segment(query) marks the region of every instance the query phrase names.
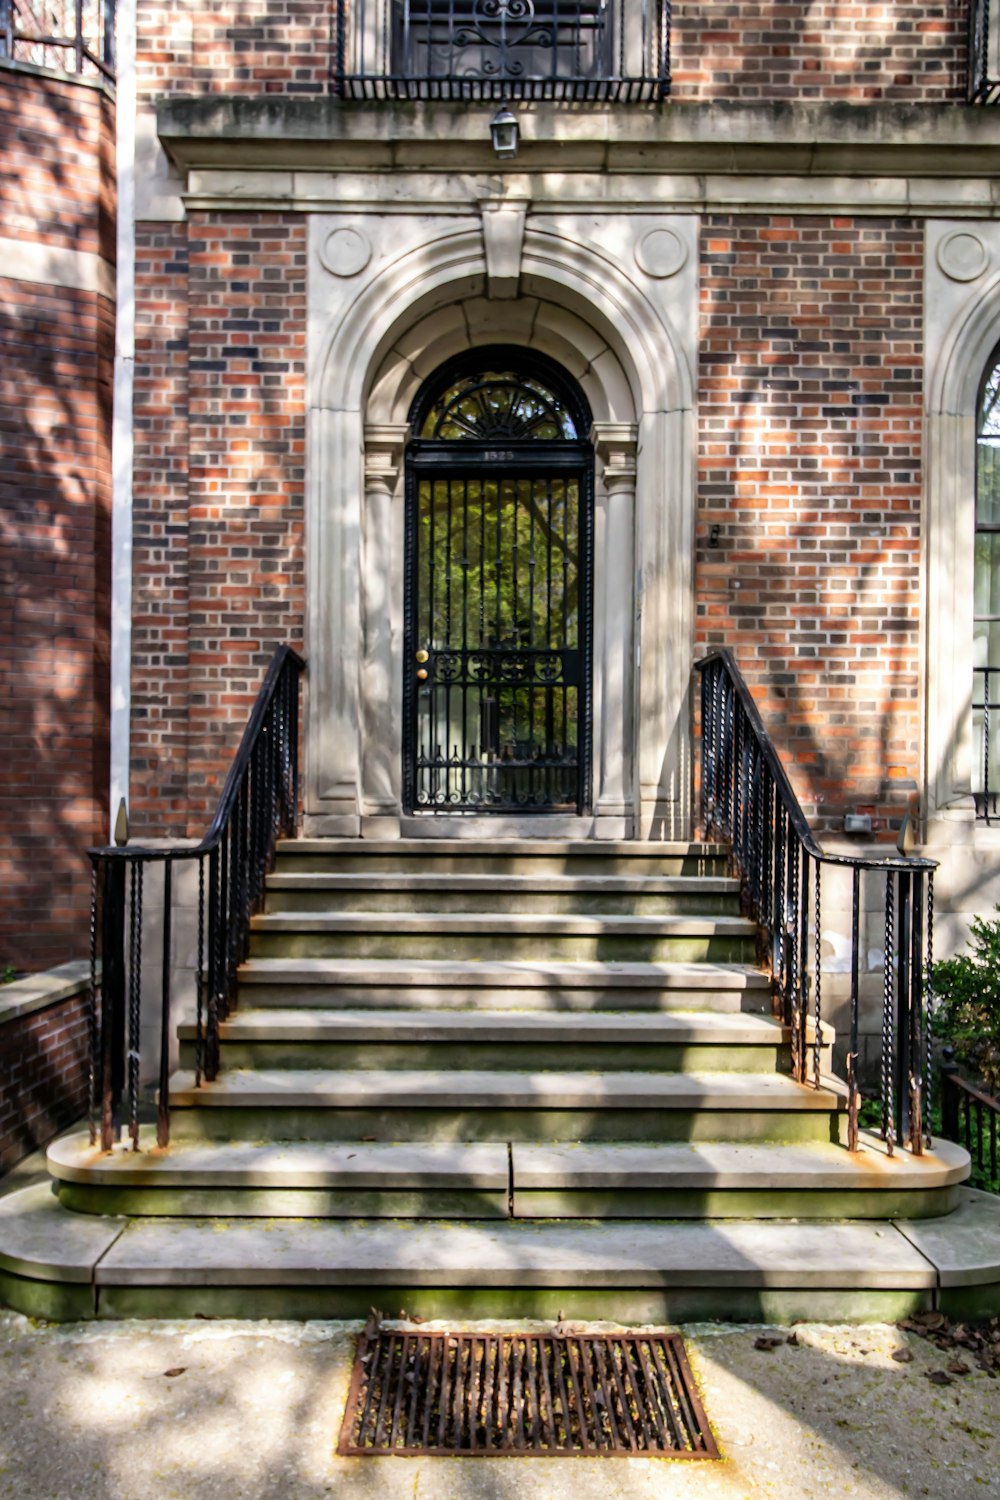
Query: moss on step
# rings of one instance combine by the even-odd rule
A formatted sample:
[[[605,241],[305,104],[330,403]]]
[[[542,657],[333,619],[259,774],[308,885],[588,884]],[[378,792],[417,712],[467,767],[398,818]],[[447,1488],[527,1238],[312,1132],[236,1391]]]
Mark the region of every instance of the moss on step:
[[[866,1291],[862,1290],[680,1288],[676,1289],[560,1288],[439,1288],[375,1285],[338,1287],[101,1287],[99,1295],[99,1316],[106,1318],[185,1318],[207,1313],[219,1317],[290,1319],[364,1319],[373,1305],[392,1317],[402,1309],[421,1318],[535,1319],[608,1320],[628,1324],[721,1321],[788,1323],[798,1320],[841,1322],[890,1322],[932,1306],[932,1292],[911,1290]]]
[[[728,1044],[708,1045],[609,1043],[596,1036],[589,1042],[480,1041],[473,1035],[459,1042],[340,1042],[331,1037],[306,1041],[264,1040],[227,1040],[224,1033],[220,1057],[223,1069],[314,1068],[345,1070],[381,1069],[417,1070],[466,1069],[590,1071],[595,1069],[699,1073],[791,1072],[791,1054],[788,1045],[767,1043],[749,1046]],[[180,1066],[194,1069],[194,1047],[190,1041],[181,1043]]]
[[[173,1108],[172,1139],[236,1140],[509,1141],[752,1141],[838,1141],[836,1114],[819,1109],[694,1109],[610,1108],[553,1110],[530,1108],[346,1108],[328,1107],[238,1106],[227,1105]]]

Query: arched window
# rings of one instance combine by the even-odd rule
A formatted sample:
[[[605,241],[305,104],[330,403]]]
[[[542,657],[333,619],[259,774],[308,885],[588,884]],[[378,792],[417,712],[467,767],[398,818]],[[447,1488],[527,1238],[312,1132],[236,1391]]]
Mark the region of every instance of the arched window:
[[[422,392],[415,405],[413,431],[418,438],[444,441],[495,442],[545,441],[550,442],[586,440],[589,414],[584,412],[582,395],[569,389],[564,376],[554,368],[540,379],[538,369],[527,369],[521,352],[500,349],[486,352],[494,357],[471,360],[467,355],[451,369],[444,382]]]
[[[973,783],[978,815],[989,821],[997,815],[997,798],[1000,791],[1000,724],[995,713],[1000,704],[1000,347],[991,356],[980,390],[977,414],[973,671],[974,675],[973,710],[974,755]]]

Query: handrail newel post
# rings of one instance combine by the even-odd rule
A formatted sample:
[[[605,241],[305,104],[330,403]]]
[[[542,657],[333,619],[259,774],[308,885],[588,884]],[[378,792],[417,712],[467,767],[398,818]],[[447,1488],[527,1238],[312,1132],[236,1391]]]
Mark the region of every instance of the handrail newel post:
[[[123,861],[108,859],[102,861],[102,935],[101,1022],[100,1026],[101,1150],[109,1153],[120,1136],[122,1087],[124,1083],[126,995],[125,944],[126,900],[126,867]]]
[[[170,1061],[172,906],[172,876],[173,860],[169,856],[164,862],[163,950],[161,964],[161,1011],[160,1058],[157,1122],[157,1146],[164,1149],[169,1144],[170,1114],[169,1095]]]

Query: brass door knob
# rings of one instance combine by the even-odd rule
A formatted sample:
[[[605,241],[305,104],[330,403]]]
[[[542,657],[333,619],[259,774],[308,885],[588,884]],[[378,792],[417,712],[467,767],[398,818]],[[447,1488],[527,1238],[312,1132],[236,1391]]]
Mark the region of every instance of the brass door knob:
[[[424,668],[420,668],[416,673],[417,680],[422,681],[426,680],[428,677],[428,671]]]
[[[421,664],[426,663],[429,659],[429,651],[422,649],[415,652],[415,660]]]

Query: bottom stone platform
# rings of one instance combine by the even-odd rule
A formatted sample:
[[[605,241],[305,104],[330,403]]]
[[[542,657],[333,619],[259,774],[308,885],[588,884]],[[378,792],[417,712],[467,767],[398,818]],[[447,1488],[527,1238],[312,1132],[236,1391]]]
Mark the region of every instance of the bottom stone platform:
[[[19,1312],[55,1319],[140,1316],[357,1317],[374,1304],[393,1315],[402,1307],[419,1316],[610,1318],[621,1322],[694,1319],[845,1320],[891,1319],[917,1308],[936,1308],[969,1318],[1000,1310],[1000,1200],[962,1188],[958,1210],[939,1220],[800,1222],[784,1220],[431,1222],[228,1219],[129,1219],[76,1214],[60,1206],[47,1184],[14,1192],[0,1202],[0,1296]]]

